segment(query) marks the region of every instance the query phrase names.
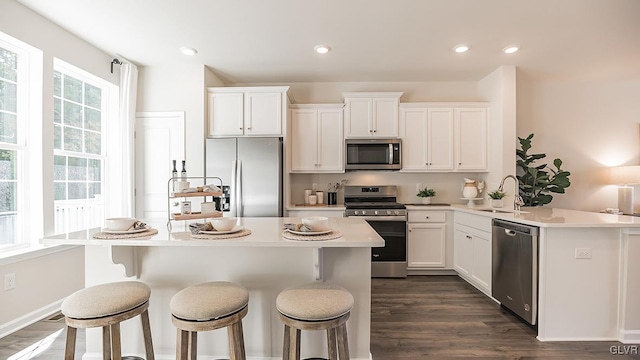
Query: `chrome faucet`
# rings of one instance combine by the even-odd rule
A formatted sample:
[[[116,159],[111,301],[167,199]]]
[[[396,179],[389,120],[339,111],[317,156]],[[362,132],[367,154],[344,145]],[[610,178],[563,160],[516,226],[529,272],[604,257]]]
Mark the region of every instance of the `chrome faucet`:
[[[524,201],[522,197],[520,196],[519,191],[519,180],[513,175],[506,175],[502,180],[498,189],[499,191],[503,191],[504,183],[507,178],[511,178],[513,179],[515,183],[514,202],[514,210],[516,211],[520,211],[520,207],[524,205]]]

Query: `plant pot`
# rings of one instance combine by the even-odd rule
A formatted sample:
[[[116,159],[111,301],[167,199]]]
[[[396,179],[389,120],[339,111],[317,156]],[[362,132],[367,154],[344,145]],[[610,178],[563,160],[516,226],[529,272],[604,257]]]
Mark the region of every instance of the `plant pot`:
[[[431,197],[422,197],[422,203],[425,204],[431,204]]]
[[[491,207],[496,208],[502,208],[503,206],[503,199],[491,199]]]

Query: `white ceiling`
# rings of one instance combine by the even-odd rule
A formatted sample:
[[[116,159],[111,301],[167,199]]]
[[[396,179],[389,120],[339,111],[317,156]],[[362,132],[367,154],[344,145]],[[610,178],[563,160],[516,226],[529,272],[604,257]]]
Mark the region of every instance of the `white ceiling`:
[[[124,57],[141,66],[169,65],[181,62],[195,62],[207,65],[227,83],[394,81],[476,81],[503,65],[515,65],[535,78],[601,80],[640,79],[640,0],[181,0],[17,0],[23,4],[108,53]],[[316,44],[328,44],[334,49],[323,57],[312,50]],[[189,59],[178,52],[181,46],[195,47],[199,52]],[[472,47],[468,53],[458,55],[452,51],[453,45],[467,43]],[[522,47],[518,53],[507,55],[500,50],[511,43]]]

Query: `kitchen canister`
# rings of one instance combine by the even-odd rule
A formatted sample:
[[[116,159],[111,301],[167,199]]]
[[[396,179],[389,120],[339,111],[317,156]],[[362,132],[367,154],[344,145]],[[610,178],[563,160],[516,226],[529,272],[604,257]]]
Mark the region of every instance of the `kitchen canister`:
[[[317,196],[315,195],[309,195],[309,205],[316,205],[317,203]]]
[[[305,189],[304,192],[304,203],[305,205],[309,205],[309,198],[312,193],[312,190],[310,189]]]
[[[181,207],[181,214],[191,214],[191,202],[189,201],[183,201],[180,203]]]
[[[216,210],[216,203],[214,202],[202,202],[201,205],[201,213],[204,214],[210,214],[215,212]]]
[[[317,204],[324,204],[324,192],[322,191],[317,191],[316,194],[317,200]]]

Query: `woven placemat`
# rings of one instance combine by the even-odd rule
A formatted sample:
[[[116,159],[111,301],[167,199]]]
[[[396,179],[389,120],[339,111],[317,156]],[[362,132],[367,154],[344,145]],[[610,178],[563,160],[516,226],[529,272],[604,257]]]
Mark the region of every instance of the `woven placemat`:
[[[143,232],[136,233],[130,234],[113,234],[102,232],[98,232],[93,235],[93,238],[98,239],[123,239],[138,238],[151,236],[157,234],[158,230],[154,228],[150,228]]]
[[[342,232],[335,230],[333,230],[329,233],[321,235],[302,235],[294,234],[286,230],[282,231],[282,237],[292,240],[309,241],[316,241],[329,240],[336,239],[342,237]]]
[[[212,240],[225,239],[235,238],[247,236],[251,234],[251,231],[247,229],[244,229],[238,232],[225,234],[216,235],[208,234],[191,234],[191,238],[198,239]]]

